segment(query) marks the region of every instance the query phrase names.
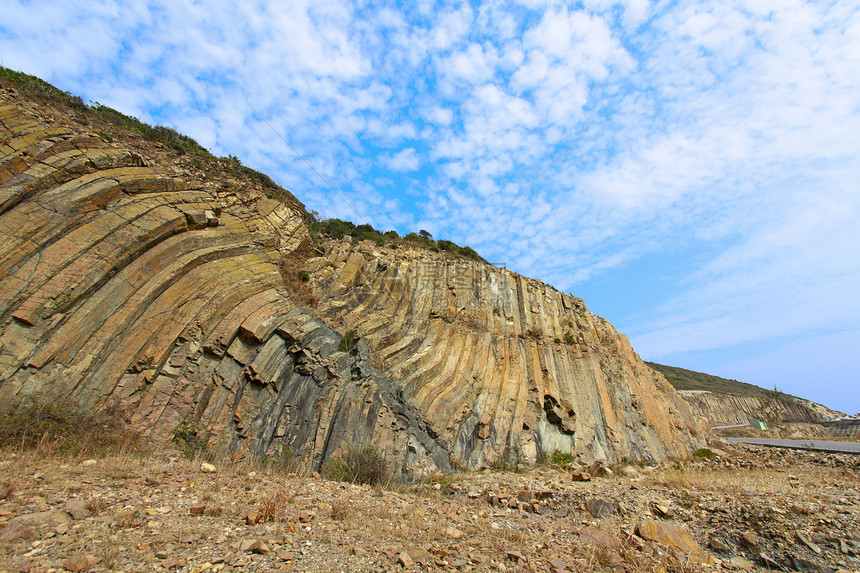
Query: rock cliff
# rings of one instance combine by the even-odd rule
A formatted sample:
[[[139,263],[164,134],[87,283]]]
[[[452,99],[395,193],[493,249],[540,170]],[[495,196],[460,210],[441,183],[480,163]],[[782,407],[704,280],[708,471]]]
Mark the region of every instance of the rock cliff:
[[[287,193],[274,195],[257,182],[197,162],[165,147],[111,129],[83,111],[34,103],[7,89],[0,97],[0,410],[10,410],[34,400],[68,399],[85,408],[119,407],[134,428],[156,439],[168,439],[182,422],[223,455],[296,455],[314,469],[351,444],[374,443],[404,472],[450,468],[452,462],[476,468],[516,454],[528,459],[557,449],[591,459],[658,459],[686,455],[701,442],[699,419],[663,378],[645,365],[610,324],[588,312],[582,301],[537,281],[483,263],[458,261],[425,249],[332,243],[315,248],[309,238],[303,206]],[[341,333],[354,328],[362,339],[346,349]],[[309,271],[308,285],[289,278],[296,267]]]
[[[751,418],[765,419],[774,422],[788,422],[815,423],[839,416],[841,413],[812,402],[797,398],[764,397],[752,395],[732,395],[716,393],[707,391],[681,390],[680,394],[693,408],[698,414],[706,419],[711,426],[742,424],[747,424]]]

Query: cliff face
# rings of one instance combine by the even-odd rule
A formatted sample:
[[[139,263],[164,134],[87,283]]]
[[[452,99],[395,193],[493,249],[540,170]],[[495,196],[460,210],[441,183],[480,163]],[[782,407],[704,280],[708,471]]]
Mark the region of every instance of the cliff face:
[[[482,263],[451,261],[427,251],[335,244],[313,259],[301,204],[291,198],[272,199],[257,184],[224,175],[216,180],[165,149],[126,138],[116,144],[70,112],[36,106],[7,91],[0,100],[0,411],[36,400],[68,399],[84,407],[119,406],[134,427],[156,439],[169,439],[180,422],[192,424],[213,449],[236,454],[298,455],[314,468],[350,444],[374,443],[405,471],[448,467],[452,458],[474,468],[519,451],[527,458],[557,449],[603,459],[682,456],[698,445],[698,419],[662,378],[647,367],[607,322],[590,314],[581,301],[536,281]],[[308,305],[280,270],[287,264],[307,268],[319,305]],[[341,335],[338,330],[357,329],[364,338],[349,353],[339,350]]]
[[[839,416],[841,413],[829,409],[819,404],[800,399],[766,398],[744,395],[728,395],[705,391],[681,390],[680,394],[693,408],[701,416],[706,419],[711,426],[742,424],[747,424],[751,418],[767,419],[779,421],[807,423],[814,423]]]
[[[313,468],[351,441],[375,443],[410,466],[448,467],[447,453],[435,443],[417,413],[399,397],[394,383],[370,368],[366,345],[347,353],[337,351],[341,335],[293,303],[277,265],[309,240],[300,204],[268,199],[259,188],[230,178],[214,182],[167,162],[159,162],[70,125],[70,118],[40,107],[29,112],[6,96],[0,110],[0,409],[14,408],[31,400],[70,400],[84,407],[119,406],[134,427],[155,439],[169,439],[182,421],[198,429],[203,440],[223,452],[302,455]]]

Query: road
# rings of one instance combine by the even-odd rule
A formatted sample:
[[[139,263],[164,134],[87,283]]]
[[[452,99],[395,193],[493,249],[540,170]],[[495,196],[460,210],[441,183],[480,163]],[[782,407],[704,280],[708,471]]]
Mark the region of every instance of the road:
[[[780,447],[794,449],[804,449],[820,451],[860,454],[860,442],[831,441],[817,440],[766,439],[740,437],[742,438],[723,438],[728,441],[733,442],[743,442],[751,444],[775,447]]]

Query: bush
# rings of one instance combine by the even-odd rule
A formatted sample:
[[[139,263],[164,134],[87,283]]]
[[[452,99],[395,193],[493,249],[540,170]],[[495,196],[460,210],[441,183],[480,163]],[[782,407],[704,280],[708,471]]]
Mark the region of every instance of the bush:
[[[308,271],[306,270],[301,270],[299,271],[298,272],[298,278],[303,282],[308,282],[310,279],[310,275]]]
[[[38,450],[48,454],[92,455],[114,454],[130,450],[143,449],[139,436],[128,428],[117,410],[111,408],[98,412],[86,412],[70,402],[37,402],[0,417],[0,447],[11,447],[26,450]]]
[[[711,450],[707,448],[701,448],[693,452],[693,456],[698,457],[709,459],[713,458],[716,454]]]
[[[522,467],[525,463],[525,459],[519,446],[520,445],[515,445],[511,448],[506,448],[504,456],[499,458],[491,464],[490,469],[497,472],[506,472],[519,473]]]
[[[360,338],[358,335],[357,330],[353,329],[349,329],[343,336],[339,344],[339,350],[343,352],[348,352],[353,348]]]
[[[350,449],[346,454],[333,458],[324,464],[323,471],[327,478],[331,480],[362,484],[379,485],[386,483],[390,480],[390,470],[383,454],[371,445],[362,448]]]
[[[570,465],[576,460],[574,454],[562,452],[558,450],[554,450],[549,460],[554,464],[555,464],[564,468]]]
[[[201,454],[205,453],[206,449],[206,441],[201,434],[201,428],[195,424],[186,420],[174,429],[174,435],[173,440],[183,451],[186,457],[192,460],[196,458]]]

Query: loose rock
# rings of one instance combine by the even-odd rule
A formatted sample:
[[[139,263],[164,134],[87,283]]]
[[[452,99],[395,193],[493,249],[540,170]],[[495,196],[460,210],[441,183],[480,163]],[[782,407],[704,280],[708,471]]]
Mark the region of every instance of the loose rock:
[[[694,561],[702,563],[713,563],[713,557],[702,549],[686,529],[673,523],[651,520],[644,520],[636,525],[636,533],[643,538],[669,547],[679,552]]]

